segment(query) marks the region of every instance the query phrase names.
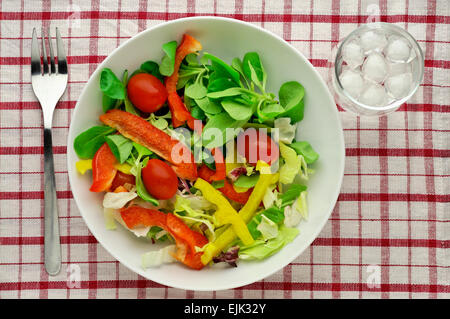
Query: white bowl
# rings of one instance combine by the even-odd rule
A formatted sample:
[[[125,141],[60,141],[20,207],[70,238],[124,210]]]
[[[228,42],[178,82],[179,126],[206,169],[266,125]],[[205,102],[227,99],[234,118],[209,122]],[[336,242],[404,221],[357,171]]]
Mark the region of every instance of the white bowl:
[[[92,233],[108,252],[128,268],[148,279],[167,286],[191,290],[218,290],[234,288],[258,281],[280,270],[291,262],[305,250],[318,235],[329,217],[338,197],[343,176],[345,153],[343,134],[336,106],[326,85],[319,74],[305,57],[281,38],[261,28],[238,20],[215,17],[196,17],[176,20],[158,25],[134,36],[112,52],[98,67],[89,80],[81,94],[73,114],[69,132],[67,153],[69,178],[73,195],[83,218]],[[92,177],[79,175],[74,166],[78,159],[73,149],[74,138],[81,132],[94,125],[99,125],[98,117],[102,112],[99,79],[101,69],[108,66],[119,76],[126,68],[132,73],[144,61],[151,59],[159,62],[163,55],[161,45],[172,40],[180,41],[183,33],[189,33],[202,43],[204,51],[214,54],[229,62],[235,57],[242,57],[248,51],[258,51],[268,75],[268,91],[277,93],[281,84],[290,80],[296,80],[305,87],[305,116],[299,127],[298,134],[300,139],[309,141],[320,155],[320,159],[313,165],[316,171],[308,183],[309,220],[299,224],[300,234],[296,239],[277,253],[263,261],[240,261],[237,268],[227,267],[207,267],[200,271],[191,270],[179,263],[169,264],[159,267],[144,270],[141,266],[141,254],[159,247],[137,238],[130,232],[119,225],[115,231],[105,230],[102,207],[102,194],[89,192]]]

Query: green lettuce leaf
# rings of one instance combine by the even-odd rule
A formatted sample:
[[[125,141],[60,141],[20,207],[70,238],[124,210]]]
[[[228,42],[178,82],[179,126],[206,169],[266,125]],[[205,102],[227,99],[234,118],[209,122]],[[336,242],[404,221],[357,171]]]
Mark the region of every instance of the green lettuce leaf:
[[[239,257],[246,260],[259,260],[264,259],[274,254],[287,244],[293,241],[298,234],[299,234],[299,230],[296,228],[289,228],[282,225],[279,229],[278,236],[275,238],[267,240],[269,241],[259,240],[255,241],[253,244],[246,246],[241,246],[239,252]]]

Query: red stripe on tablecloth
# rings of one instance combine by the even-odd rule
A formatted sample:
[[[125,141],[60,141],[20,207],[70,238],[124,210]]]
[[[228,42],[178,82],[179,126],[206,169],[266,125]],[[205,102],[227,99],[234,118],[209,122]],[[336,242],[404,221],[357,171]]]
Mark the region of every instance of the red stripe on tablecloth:
[[[346,156],[364,156],[387,157],[414,157],[445,158],[450,156],[450,150],[428,149],[409,149],[371,148],[346,148]],[[15,155],[38,154],[43,154],[43,146],[36,146],[8,147],[0,147],[0,155]],[[66,154],[67,148],[64,146],[54,146],[54,154]],[[385,129],[380,130],[380,133],[388,131]]]
[[[187,0],[186,5],[188,6],[186,7],[187,15],[185,16],[192,17],[190,16],[195,16],[195,0]]]
[[[359,255],[358,259],[360,264],[362,264],[362,207],[362,203],[361,196],[358,196],[358,216],[359,220],[358,225],[359,249],[358,251]],[[361,164],[361,159],[358,155],[357,159],[358,183],[358,194],[361,194],[362,187]],[[361,142],[360,125],[360,121],[361,121],[360,117],[356,117],[357,125],[357,148],[360,149]],[[358,274],[359,282],[363,282],[362,267],[361,267]],[[359,298],[362,298],[362,289],[359,292]]]
[[[284,0],[283,5],[283,39],[290,39],[292,33],[291,22],[292,4],[292,0]],[[283,280],[284,284],[292,281],[292,269],[290,265],[283,268]],[[292,299],[292,292],[286,284],[283,290],[283,297],[286,299]]]
[[[388,221],[386,221],[389,217],[390,205],[390,201],[386,201],[382,200],[380,204],[381,233],[382,238],[390,238],[390,226]],[[385,194],[389,192],[389,180],[388,176],[384,175],[380,177],[380,195]],[[388,265],[390,261],[390,251],[389,247],[382,246],[381,251],[381,265]],[[389,164],[387,156],[379,156],[380,171],[387,173],[389,172]],[[390,282],[390,275],[388,267],[381,267],[381,282],[386,283]],[[385,148],[387,145],[387,131],[379,131],[379,146]],[[387,117],[381,117],[379,121],[379,126],[382,128],[387,128]],[[389,293],[385,294],[383,293],[381,298],[389,298]],[[388,195],[386,198],[390,198]]]
[[[411,247],[434,248],[446,249],[450,247],[450,240],[424,239],[414,239],[384,238],[347,238],[343,237],[331,238],[327,238],[317,237],[312,244],[314,246],[338,246],[357,247],[361,246],[370,247]],[[42,245],[44,241],[44,236],[23,236],[21,237],[0,237],[0,245]],[[96,244],[98,243],[94,236],[88,235],[67,236],[61,235],[61,244],[65,245],[76,244]],[[95,263],[96,260],[90,261],[87,263]]]
[[[67,61],[69,65],[76,64],[97,64],[102,62],[107,56],[91,55],[77,55],[73,56],[71,55],[67,55]],[[24,65],[29,66],[31,62],[31,57],[14,57],[2,56],[0,59],[0,64],[5,65],[9,65],[13,66],[20,65]]]
[[[431,202],[431,203],[442,202],[450,202],[450,195],[422,194],[384,193],[340,193],[338,200],[341,201],[378,201],[382,202],[395,201]],[[43,191],[20,191],[16,192],[0,192],[0,200],[11,200],[34,199],[43,199],[44,193]],[[69,199],[73,198],[71,191],[57,191],[58,198],[65,199]]]
[[[423,222],[446,223],[450,223],[450,220],[442,220],[436,219],[432,220],[426,219],[421,219],[415,218],[411,219],[405,218],[389,218],[388,221],[395,222],[397,221],[402,222],[409,222],[413,223],[417,222],[419,223]],[[349,218],[341,217],[337,218],[331,217],[329,219],[330,221],[334,220],[347,221],[364,221],[375,222],[383,220],[379,218]],[[80,219],[83,217],[78,215],[79,216],[60,216],[59,219]],[[32,216],[28,217],[24,216],[19,220],[25,220],[42,219],[42,217]],[[0,217],[0,220],[14,220],[19,219],[16,217]]]
[[[436,294],[437,290],[435,289],[437,282],[437,272],[435,268],[429,269],[429,281],[430,287],[434,287],[430,292],[429,298],[437,298]],[[434,174],[434,160],[430,160],[429,158],[424,158],[425,170],[426,174]],[[436,13],[436,2],[428,1],[427,4],[427,11],[431,21],[434,20],[433,17]],[[435,34],[436,28],[435,24],[427,24],[426,29],[426,38],[431,40],[435,38]],[[424,131],[424,148],[433,147],[433,134]],[[435,186],[433,178],[426,177],[426,187],[427,193],[432,194],[436,192]],[[424,113],[423,118],[424,128],[433,127],[433,116],[429,113]],[[428,251],[428,264],[436,264],[437,260],[436,255],[436,250],[432,246]],[[433,101],[433,90],[429,87],[423,88],[423,97],[424,101]],[[436,219],[436,203],[428,203],[428,219]],[[428,235],[431,240],[436,239],[436,223],[428,223]],[[427,59],[434,57],[434,46],[431,42],[426,44],[425,57]],[[432,82],[433,80],[433,69],[431,68],[425,71],[424,78]]]
[[[381,284],[379,289],[369,288],[366,284],[360,283],[341,283],[339,286],[342,291],[366,291],[370,292],[377,291],[406,292],[411,291],[415,293],[432,292],[448,292],[448,287],[444,285],[407,284]],[[90,289],[93,285],[99,289],[114,289],[117,285],[121,288],[138,288],[138,282],[130,280],[108,281],[100,280],[95,282],[87,281],[80,281],[80,289]],[[286,283],[289,290],[302,290],[325,291],[332,291],[333,287],[333,283],[300,282]],[[54,289],[66,289],[67,285],[67,281],[51,281],[43,283],[30,281],[22,284],[23,290]],[[278,282],[268,282],[264,282],[265,290],[284,290],[285,287]],[[239,288],[234,290],[259,290],[263,287],[261,281],[256,283]],[[16,283],[9,283],[0,283],[0,290],[8,291],[17,289]],[[164,288],[165,286],[152,281],[146,280],[144,288]]]
[[[340,193],[338,200],[341,201],[378,201],[382,202],[397,201],[402,201],[425,202],[450,202],[450,195],[437,195],[432,193],[430,194],[421,194],[391,193]]]
[[[386,248],[393,247],[417,247],[440,248],[444,248],[449,247],[450,240],[422,239],[413,239],[383,238],[324,238],[318,237],[311,245],[326,246],[332,246],[336,245],[341,246],[357,246],[378,247],[382,247]],[[388,263],[384,265],[390,265]]]
[[[396,112],[402,111],[415,112],[436,112],[449,113],[450,109],[447,105],[443,105],[427,103],[421,104],[411,103],[407,103],[402,105]],[[26,101],[22,102],[12,101],[7,102],[3,101],[0,104],[0,110],[16,110],[20,108],[25,109],[40,109],[39,101]],[[75,106],[77,101],[72,101],[59,101],[57,108],[60,109],[73,109]],[[10,83],[0,83],[0,84],[23,85],[31,85],[31,82],[14,83],[12,82]],[[80,83],[84,84],[88,81],[69,81],[69,84]]]
[[[413,268],[427,268],[429,267],[445,269],[447,268],[447,266],[437,265],[415,264],[417,265],[411,264],[392,264],[392,263],[388,266],[392,267]],[[29,262],[17,263],[11,262],[1,263],[0,261],[0,265],[9,265],[7,266],[16,265],[43,265],[43,262]],[[365,267],[373,265],[371,264],[358,264],[344,263],[340,263],[339,266],[352,267]],[[116,264],[116,261],[112,260],[106,261],[95,261],[95,263],[100,264]],[[305,262],[292,262],[291,265],[300,266],[307,266],[311,264]],[[332,263],[316,262],[315,265],[320,266],[330,266],[335,265]],[[89,263],[86,261],[78,260],[74,260],[73,263],[78,264],[84,264]],[[68,264],[67,262],[63,262],[63,264]]]
[[[331,288],[332,292],[332,298],[340,298],[340,290],[339,286],[341,282],[340,266],[332,266],[332,283],[333,283]],[[331,30],[331,41],[338,42],[341,36],[340,33],[340,28],[339,21],[336,21],[336,19],[332,19]],[[340,264],[340,250],[339,246],[333,246],[331,250],[331,258],[333,263]],[[340,238],[340,223],[337,221],[331,221],[331,232],[333,238]],[[340,0],[333,0],[331,6],[332,13],[333,17],[340,17]],[[314,66],[318,66],[327,67],[328,60],[323,61],[324,64],[320,64],[315,61],[310,60]],[[338,202],[334,209],[333,214],[336,218],[339,218],[339,204]]]
[[[20,155],[39,154],[43,154],[43,146],[25,146],[19,147],[21,146],[17,147],[0,147],[0,155]],[[63,146],[54,146],[53,150],[54,154],[66,154],[67,147]],[[20,130],[21,132],[24,130]]]
[[[121,36],[119,37],[106,35],[88,36],[84,36],[82,35],[76,36],[73,35],[69,37],[72,39],[89,39],[93,38],[98,39],[129,39],[132,35]],[[309,42],[331,43],[335,43],[339,42],[327,39],[289,39],[288,42],[306,42],[311,43]],[[17,37],[9,37],[0,35],[0,40],[31,40],[31,36]],[[430,42],[440,44],[446,44],[449,42],[447,41],[434,40],[432,41],[422,39],[415,39],[419,43],[425,43]],[[67,40],[70,38],[67,36],[61,36],[62,40]],[[262,20],[258,22],[265,22],[265,19],[262,15]],[[146,1],[142,0],[140,1]]]
[[[0,12],[0,20],[65,20],[69,17],[71,13],[66,11],[56,11],[52,12],[47,12],[41,17],[41,13],[31,12],[23,12],[23,16],[20,12]],[[426,15],[400,15],[380,15],[381,21],[392,23],[404,22],[407,20],[411,23],[442,24],[450,24],[450,17],[443,15],[435,16],[431,17]],[[186,17],[187,13],[173,12],[154,12],[124,11],[120,13],[119,18],[129,20],[137,19],[170,20]],[[335,23],[356,24],[361,19],[365,20],[370,17],[367,15],[357,16],[359,15],[331,15],[319,14],[312,17],[313,23]],[[104,11],[92,10],[90,11],[80,11],[80,19],[85,20],[117,19],[117,11]],[[275,22],[282,22],[286,17],[293,22],[310,22],[311,18],[311,14],[291,14],[287,16],[278,14],[272,14],[266,13],[265,16],[266,21]],[[252,13],[243,14],[243,10],[238,13],[225,14],[225,13],[216,14],[223,17],[234,18],[241,20],[245,19],[247,22],[260,22],[262,19],[262,14]],[[192,16],[198,16],[215,15],[212,11],[202,13],[193,13]],[[240,8],[235,5],[235,10]]]
[[[311,245],[309,248],[309,269],[310,267],[309,276],[309,281],[312,282],[314,281],[314,269],[313,265],[314,265],[313,261],[314,253],[314,249]],[[314,37],[314,25],[313,21],[314,13],[314,0],[311,0],[310,5],[310,13],[309,17],[310,31],[309,36],[310,34],[310,39],[315,40]],[[309,42],[309,59],[312,59],[313,55],[313,42]],[[313,290],[310,290],[310,296],[311,300],[314,296]]]
[[[437,132],[446,133],[450,132],[450,130],[444,129],[436,129],[408,128],[393,128],[391,129],[385,129],[384,130],[393,132],[397,131],[404,132],[402,131],[413,132],[421,132],[426,131]],[[26,126],[20,127],[16,126],[12,126],[10,127],[4,127],[0,128],[3,130],[7,130],[34,129],[42,130],[42,126]],[[384,129],[377,128],[343,128],[344,131],[379,131]],[[54,126],[51,128],[56,129],[69,129],[69,128],[68,124],[67,126]],[[0,174],[2,173],[1,171]]]
[[[70,242],[71,240],[71,230],[72,226],[71,222],[73,217],[79,217],[77,216],[72,216],[71,205],[71,200],[66,201],[67,205],[67,221],[66,232]],[[72,52],[72,35],[73,21],[71,18],[68,23],[69,27],[68,28],[68,33],[67,46],[67,50],[66,54],[70,56]],[[66,261],[67,259],[67,265],[70,265],[72,260],[71,255],[72,250],[70,244],[67,247]],[[71,94],[71,84],[67,88],[67,99],[70,101],[72,97]],[[66,298],[68,299],[70,298],[71,290],[67,286],[66,293]],[[67,123],[71,123],[71,112],[67,112]],[[71,190],[70,189],[70,183],[67,177],[67,189]],[[72,1],[69,1],[70,5],[72,5]]]
[[[450,175],[438,174],[429,175],[425,174],[418,174],[412,173],[408,174],[400,173],[388,173],[390,174],[384,173],[344,173],[344,176],[381,176],[381,175],[397,177],[422,177],[426,176],[442,178],[446,177],[450,177]],[[43,170],[39,171],[28,171],[24,172],[12,171],[6,171],[0,172],[0,176],[2,174],[8,175],[9,174],[13,175],[20,174],[28,175],[39,174],[44,174]],[[66,174],[69,172],[65,171],[55,171],[55,174]]]
[[[450,61],[440,60],[435,60],[431,59],[433,58],[432,56],[430,59],[426,59],[424,62],[425,67],[434,68],[438,68],[449,69],[450,67]],[[428,45],[428,42],[427,43]]]
[[[404,115],[405,127],[405,146],[408,150],[410,148],[408,127],[409,127],[408,115],[405,111]],[[407,200],[407,206],[408,218],[407,222],[408,226],[408,240],[411,240],[412,229],[411,222],[411,202]],[[410,176],[411,164],[409,157],[406,161],[407,179],[407,188],[406,192],[409,194],[411,191],[411,180]],[[408,246],[408,264],[410,265],[412,262],[412,247]],[[410,266],[408,269],[408,282],[412,282],[412,269]],[[409,7],[409,0],[407,0],[405,4],[406,15],[408,15]],[[405,30],[408,31],[408,21],[405,24]],[[411,300],[412,296],[412,292],[410,292],[409,297]]]
[[[383,145],[386,147],[374,148],[346,148],[346,156],[367,156],[390,157],[431,157],[450,157],[450,150],[424,149],[402,149],[386,148],[387,145]],[[387,131],[386,127],[380,129],[380,134]]]
[[[102,62],[108,56],[88,55],[75,55],[73,56],[67,56],[68,64],[98,64]],[[0,59],[0,64],[5,65],[9,65],[13,66],[20,65],[30,65],[31,58],[27,57],[2,56]],[[450,61],[434,60],[432,58],[424,61],[425,67],[430,68],[435,68],[450,69]],[[314,67],[327,67],[328,59],[316,59],[310,58],[309,60]],[[89,38],[92,39],[97,40],[99,39],[93,38]],[[289,39],[288,42],[292,42]]]
[[[100,15],[99,6],[99,0],[94,0],[91,2],[90,23],[90,34],[98,35],[99,31],[99,19]],[[95,299],[97,296],[97,273],[98,269],[96,264],[90,262],[89,267],[89,274],[88,274],[90,282],[88,292],[88,299]],[[88,260],[93,261],[97,260],[97,243],[89,243],[88,246]],[[92,38],[89,43],[89,56],[98,56],[98,39]],[[95,71],[97,65],[94,63],[89,63],[89,76]],[[117,13],[113,16],[116,17]]]
[[[21,298],[22,276],[23,272],[21,267],[19,267],[18,276],[18,298]],[[19,201],[19,218],[23,217],[23,203],[21,198]],[[19,125],[23,127],[23,112],[21,109],[19,112]],[[20,19],[20,35],[23,36],[24,32],[24,21]],[[23,132],[22,129],[19,133],[19,145],[23,147]],[[19,192],[22,192],[23,188],[23,180],[21,175],[19,178]],[[23,95],[24,97],[23,89],[22,85],[19,90],[19,101],[23,101]],[[23,256],[23,251],[21,245],[19,248],[19,262],[22,262]],[[23,56],[23,49],[24,48],[23,41],[20,41],[20,48],[19,46],[20,54],[18,55]],[[23,66],[20,66],[19,81],[23,81]],[[23,226],[21,222],[19,225],[19,236],[21,239],[23,232]],[[19,171],[22,171],[23,160],[20,156],[18,165],[19,167]],[[24,9],[24,0],[21,0],[20,4],[22,13]]]
[[[145,30],[146,26],[146,20],[145,13],[147,10],[147,1],[145,0],[140,0],[139,3],[138,23],[138,32]],[[123,14],[122,12],[121,15]]]
[[[389,213],[390,203],[383,200],[380,204],[380,219],[382,219],[380,224],[381,228],[381,238],[389,238],[390,232],[389,223],[385,220],[389,218]],[[389,247],[382,246],[380,259],[381,261],[381,266],[388,265],[390,261],[390,252]],[[389,177],[384,175],[380,177],[380,193],[389,193]],[[389,173],[388,158],[380,155],[379,160],[380,172],[385,173]],[[387,131],[380,131],[379,136],[379,148],[387,148]],[[390,275],[388,267],[381,267],[381,283],[389,283]],[[388,125],[386,117],[381,117],[378,122],[379,122],[378,128],[385,129],[389,126]],[[380,13],[387,14],[387,0],[380,0]],[[385,292],[382,292],[381,298],[389,298],[389,291]],[[380,21],[385,21],[382,17]]]

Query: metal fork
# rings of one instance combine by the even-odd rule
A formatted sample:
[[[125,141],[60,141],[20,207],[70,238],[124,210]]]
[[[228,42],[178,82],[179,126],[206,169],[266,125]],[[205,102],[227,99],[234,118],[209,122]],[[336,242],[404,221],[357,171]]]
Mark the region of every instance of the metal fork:
[[[44,176],[45,180],[44,195],[44,205],[45,209],[44,222],[44,243],[45,269],[49,275],[55,275],[59,273],[61,266],[61,254],[59,230],[57,202],[52,144],[52,129],[53,112],[67,85],[68,77],[67,63],[62,40],[58,28],[56,28],[57,64],[56,68],[55,60],[50,32],[50,28],[47,29],[49,51],[50,55],[50,65],[49,67],[46,45],[46,37],[42,29],[42,66],[41,63],[41,56],[35,27],[33,28],[31,54],[31,79],[33,91],[40,103],[43,112],[44,132]]]

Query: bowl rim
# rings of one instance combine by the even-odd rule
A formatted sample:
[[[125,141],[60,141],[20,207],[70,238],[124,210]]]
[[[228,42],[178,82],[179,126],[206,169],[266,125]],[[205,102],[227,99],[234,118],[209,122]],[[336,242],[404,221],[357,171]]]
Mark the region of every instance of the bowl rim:
[[[149,278],[148,274],[142,269],[138,269],[119,258],[116,253],[105,247],[98,234],[93,230],[93,226],[89,223],[80,207],[78,203],[78,197],[72,189],[72,178],[75,177],[73,163],[70,162],[68,149],[72,146],[68,143],[73,139],[74,131],[73,126],[71,121],[67,138],[67,165],[69,182],[73,198],[83,220],[90,232],[98,242],[110,255],[124,266],[133,272],[147,279],[162,285],[179,289],[199,291],[217,291],[242,287],[262,280],[283,269],[306,250],[317,237],[323,229],[333,211],[339,196],[344,176],[345,158],[345,143],[342,125],[337,107],[331,109],[335,118],[339,132],[337,137],[342,147],[342,151],[339,160],[341,164],[338,168],[340,177],[335,190],[327,213],[314,231],[310,239],[305,242],[304,248],[297,253],[279,263],[279,267],[270,270],[251,279],[244,279],[238,284],[222,284],[221,286],[196,288],[179,285],[174,281],[169,283],[161,281],[157,278]],[[79,96],[71,117],[72,118],[76,117],[79,110],[79,105],[90,86],[89,83],[98,73],[116,52],[130,43],[149,33],[165,27],[170,24],[182,23],[186,21],[199,20],[219,20],[231,23],[235,23],[264,33],[268,36],[274,38],[284,44],[305,63],[309,66],[311,70],[315,73],[326,93],[330,101],[336,106],[335,102],[328,87],[320,74],[307,58],[298,50],[281,37],[274,33],[261,27],[245,21],[225,17],[205,16],[186,17],[164,22],[146,29],[136,34],[125,41],[117,47],[98,65],[85,84]]]

